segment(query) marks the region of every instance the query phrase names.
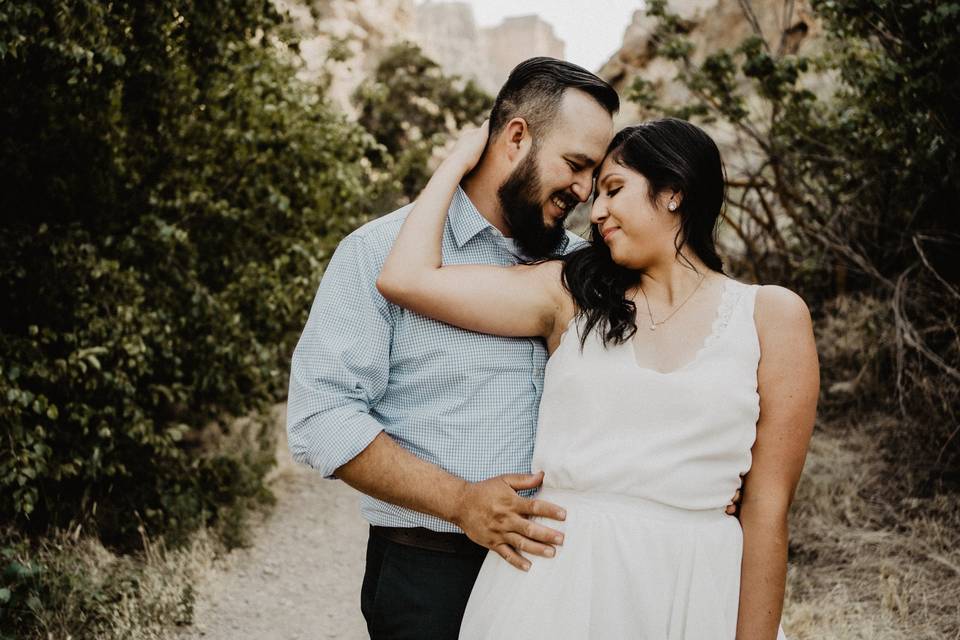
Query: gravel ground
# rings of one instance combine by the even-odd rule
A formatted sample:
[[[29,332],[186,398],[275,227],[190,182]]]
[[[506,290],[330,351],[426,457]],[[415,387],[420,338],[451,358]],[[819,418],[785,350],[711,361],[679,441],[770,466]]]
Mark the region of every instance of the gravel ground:
[[[269,517],[254,529],[251,547],[233,552],[197,585],[198,594],[193,625],[177,634],[178,640],[311,640],[326,639],[349,640],[366,638],[366,628],[358,606],[367,536],[367,525],[359,514],[359,494],[341,482],[325,480],[316,472],[293,463],[282,437],[278,452],[279,467],[272,481],[277,503]]]

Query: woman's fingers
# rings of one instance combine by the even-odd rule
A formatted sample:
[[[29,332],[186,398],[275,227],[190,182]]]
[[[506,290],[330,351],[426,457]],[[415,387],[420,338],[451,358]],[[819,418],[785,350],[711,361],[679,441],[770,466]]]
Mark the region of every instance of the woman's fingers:
[[[479,127],[474,129],[465,129],[460,134],[452,152],[451,157],[461,164],[465,171],[472,170],[480,160],[486,147],[489,134],[489,120],[485,120],[483,124]]]

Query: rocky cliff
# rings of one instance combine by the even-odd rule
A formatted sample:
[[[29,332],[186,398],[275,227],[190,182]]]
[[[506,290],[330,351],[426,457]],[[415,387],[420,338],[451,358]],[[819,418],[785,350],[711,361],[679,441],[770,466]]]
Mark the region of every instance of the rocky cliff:
[[[525,59],[541,55],[564,58],[565,45],[555,34],[551,25],[534,15],[507,18],[497,26],[485,28],[477,27],[471,6],[462,2],[428,2],[416,6],[416,29],[411,38],[422,48],[427,55],[438,62],[447,72],[473,79],[490,94],[496,93],[514,66]]]
[[[330,83],[328,95],[348,113],[353,113],[349,98],[358,85],[367,77],[390,46],[405,40],[415,42],[448,73],[473,79],[488,92],[495,94],[513,67],[523,59],[540,55],[564,58],[564,44],[555,34],[551,26],[536,16],[509,17],[496,27],[478,28],[470,5],[462,2],[425,2],[417,5],[413,0],[275,0],[277,6],[291,15],[293,27],[300,37],[301,77],[316,82],[328,74]]]
[[[537,56],[546,56],[563,59],[565,55],[565,43],[556,36],[551,25],[534,15],[506,18],[500,25],[482,30],[482,48],[491,68],[491,76],[486,79],[488,91],[495,93],[506,79],[512,69],[519,63],[526,59]]]
[[[733,49],[758,29],[773,50],[788,53],[809,53],[821,44],[821,29],[810,9],[808,0],[668,0],[671,10],[685,20],[690,29],[689,37],[694,45],[693,61],[697,62],[722,49]],[[625,32],[623,46],[601,69],[599,74],[613,85],[623,95],[635,78],[639,76],[654,84],[663,103],[673,106],[682,105],[689,97],[685,89],[673,80],[677,71],[676,64],[653,56],[656,19],[650,17],[642,10],[637,10]],[[642,114],[632,103],[625,103],[618,119],[618,125],[633,122],[650,114]]]
[[[350,115],[353,111],[349,97],[375,67],[388,47],[407,38],[414,29],[416,8],[413,0],[274,0],[278,7],[291,15],[293,27],[300,37],[300,53],[303,63],[300,76],[308,80],[319,81],[324,74],[329,74],[330,87],[327,95]]]

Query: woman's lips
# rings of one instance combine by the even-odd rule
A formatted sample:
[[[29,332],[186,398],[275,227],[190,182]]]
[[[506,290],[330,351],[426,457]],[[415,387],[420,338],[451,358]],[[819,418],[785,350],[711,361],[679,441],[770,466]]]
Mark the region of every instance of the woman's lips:
[[[619,231],[619,227],[614,227],[602,231],[602,236],[605,241],[614,233],[618,231]]]

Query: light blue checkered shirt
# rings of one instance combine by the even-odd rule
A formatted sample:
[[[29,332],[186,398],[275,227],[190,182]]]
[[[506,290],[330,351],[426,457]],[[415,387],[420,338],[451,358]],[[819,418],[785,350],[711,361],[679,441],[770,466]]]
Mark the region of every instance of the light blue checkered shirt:
[[[468,481],[478,481],[500,474],[529,472],[547,353],[541,339],[504,338],[466,331],[435,321],[388,303],[378,292],[374,282],[411,206],[407,206],[356,229],[340,243],[324,274],[308,320],[293,356],[289,390],[287,424],[290,450],[297,461],[313,467],[328,477],[368,446],[380,431],[384,431],[408,451]],[[511,245],[478,211],[459,187],[450,208],[443,240],[444,264],[516,264]],[[363,495],[361,513],[371,524],[383,526],[424,527],[437,531],[459,532],[454,524]],[[564,251],[583,241],[569,232],[564,240]]]

